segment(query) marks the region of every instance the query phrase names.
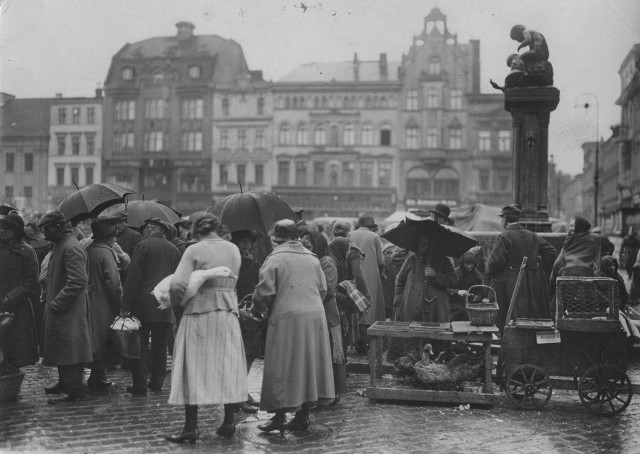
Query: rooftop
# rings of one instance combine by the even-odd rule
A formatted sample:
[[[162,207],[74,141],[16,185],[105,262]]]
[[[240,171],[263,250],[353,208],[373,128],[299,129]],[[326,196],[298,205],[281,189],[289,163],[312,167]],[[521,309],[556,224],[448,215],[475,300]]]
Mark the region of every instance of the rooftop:
[[[328,62],[324,63],[316,62],[304,64],[298,67],[280,79],[278,82],[373,82],[398,81],[398,68],[401,62],[393,61],[386,62],[387,68],[387,77],[383,77],[380,69],[380,62],[376,60],[372,61],[357,61],[358,75],[357,81],[355,75],[354,61],[336,62]]]

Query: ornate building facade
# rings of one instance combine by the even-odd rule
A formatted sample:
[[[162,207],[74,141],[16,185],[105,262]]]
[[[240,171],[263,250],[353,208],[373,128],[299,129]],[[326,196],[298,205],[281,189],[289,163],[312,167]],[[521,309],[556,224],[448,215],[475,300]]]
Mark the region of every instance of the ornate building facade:
[[[60,96],[51,100],[50,115],[50,131],[48,169],[48,209],[53,209],[67,196],[76,190],[76,186],[81,187],[102,181],[102,90],[97,88],[95,98],[64,98]]]
[[[504,109],[502,94],[484,94],[480,92],[480,54],[478,40],[463,44],[447,29],[446,16],[435,7],[425,18],[423,31],[414,38],[408,53],[398,61],[388,61],[385,53],[376,61],[360,61],[356,53],[352,62],[307,64],[301,66],[274,84],[274,190],[291,203],[305,208],[310,216],[353,216],[365,211],[381,217],[398,209],[429,208],[440,202],[453,206],[477,202],[495,205],[511,202],[512,182],[511,118]]]
[[[217,86],[229,86],[247,77],[249,73],[242,49],[235,41],[212,35],[197,36],[193,33],[194,25],[188,22],[178,22],[176,36],[152,38],[124,46],[113,58],[104,87],[104,158],[105,180],[132,188],[147,199],[156,199],[188,213],[205,208],[211,201],[212,179],[211,175],[213,142],[214,94]]]

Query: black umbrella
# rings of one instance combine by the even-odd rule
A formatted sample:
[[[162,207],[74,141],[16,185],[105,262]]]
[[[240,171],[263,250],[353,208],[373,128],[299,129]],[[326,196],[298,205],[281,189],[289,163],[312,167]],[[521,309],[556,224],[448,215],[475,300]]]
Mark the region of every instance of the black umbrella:
[[[420,235],[426,235],[430,237],[431,243],[437,246],[441,253],[447,256],[456,258],[460,257],[471,248],[477,245],[478,241],[470,236],[451,226],[442,225],[431,219],[421,220],[415,220],[407,218],[395,228],[382,235],[383,238],[400,247],[411,251],[418,252],[418,244]]]
[[[13,205],[7,201],[5,201],[1,196],[0,199],[0,215],[7,215],[10,211],[14,210],[18,209]]]
[[[299,218],[287,203],[274,193],[265,191],[249,191],[230,195],[215,203],[208,211],[221,218],[221,222],[231,231],[246,230],[255,230],[266,234],[274,223],[279,220],[286,219],[297,221]]]
[[[97,183],[81,188],[64,199],[60,204],[58,208],[65,216],[68,220],[79,221],[98,216],[107,207],[124,202],[124,197],[135,192],[127,188],[113,184],[105,183]]]
[[[127,224],[131,227],[139,228],[143,226],[145,220],[151,217],[156,217],[171,224],[175,224],[181,221],[182,214],[171,207],[163,204],[155,200],[134,200],[125,204],[116,204],[103,212],[102,215],[109,216],[118,210],[126,210],[127,214]]]

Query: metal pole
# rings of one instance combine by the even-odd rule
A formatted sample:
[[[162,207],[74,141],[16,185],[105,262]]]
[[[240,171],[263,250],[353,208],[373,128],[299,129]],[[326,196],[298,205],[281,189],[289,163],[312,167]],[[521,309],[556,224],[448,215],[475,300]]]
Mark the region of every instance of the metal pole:
[[[594,227],[598,225],[598,207],[599,185],[599,100],[594,94],[590,93],[583,93],[584,96],[591,96],[595,100],[596,106],[596,134],[595,157],[595,165],[593,177],[594,193]],[[589,102],[585,102],[583,106],[587,111],[590,106]]]

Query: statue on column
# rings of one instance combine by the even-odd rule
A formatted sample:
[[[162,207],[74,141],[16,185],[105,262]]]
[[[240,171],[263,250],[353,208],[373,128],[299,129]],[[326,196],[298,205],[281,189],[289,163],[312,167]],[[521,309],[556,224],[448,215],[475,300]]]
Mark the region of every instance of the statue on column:
[[[492,80],[489,81],[494,88],[504,91],[506,89],[524,87],[547,86],[553,85],[553,68],[551,64],[548,60],[549,56],[549,52],[546,40],[542,34],[536,31],[527,29],[524,25],[516,25],[511,28],[510,37],[520,43],[517,49],[519,51],[523,48],[528,46],[529,50],[521,54],[515,53],[510,55],[507,59],[507,66],[511,67],[511,72],[506,76],[504,86],[500,86]]]

